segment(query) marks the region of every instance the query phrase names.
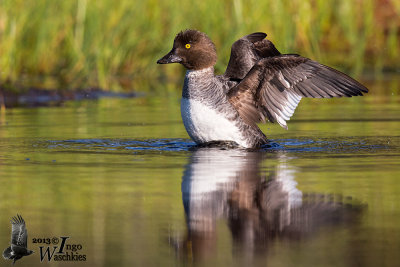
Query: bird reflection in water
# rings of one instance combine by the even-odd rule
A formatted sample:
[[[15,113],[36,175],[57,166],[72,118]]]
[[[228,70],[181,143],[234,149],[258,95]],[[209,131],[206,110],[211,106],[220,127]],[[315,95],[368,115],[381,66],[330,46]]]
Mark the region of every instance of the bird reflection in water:
[[[249,257],[258,252],[264,253],[274,240],[299,240],[310,236],[323,226],[354,222],[362,210],[362,205],[356,204],[349,198],[345,199],[338,195],[306,194],[300,191],[295,180],[296,169],[291,166],[284,153],[271,153],[241,150],[223,150],[215,148],[199,148],[193,152],[183,175],[182,186],[182,198],[186,217],[187,231],[183,239],[175,241],[174,245],[179,256],[193,260],[205,259],[214,256],[217,250],[217,224],[225,220],[231,233],[234,244],[232,245],[236,252]],[[261,167],[264,159],[270,160],[277,164],[272,171]]]

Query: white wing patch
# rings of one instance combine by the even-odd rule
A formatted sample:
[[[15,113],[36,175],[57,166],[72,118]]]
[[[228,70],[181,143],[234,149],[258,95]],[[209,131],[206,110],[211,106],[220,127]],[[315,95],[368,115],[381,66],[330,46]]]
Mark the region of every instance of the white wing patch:
[[[283,127],[283,128],[288,129],[286,122],[286,121],[290,120],[291,116],[295,113],[294,112],[302,97],[293,92],[287,91],[285,91],[286,95],[286,97],[284,105],[279,105],[280,109],[277,113],[273,112],[275,114],[277,122]]]
[[[277,77],[278,79],[282,84],[283,85],[288,89],[289,89],[291,85],[290,84],[284,77],[281,71],[278,72],[278,77]]]

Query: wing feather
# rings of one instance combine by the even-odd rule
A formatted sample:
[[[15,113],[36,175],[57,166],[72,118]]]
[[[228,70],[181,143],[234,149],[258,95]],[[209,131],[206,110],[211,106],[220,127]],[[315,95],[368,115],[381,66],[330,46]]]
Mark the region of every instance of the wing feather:
[[[27,231],[24,219],[23,220],[22,216],[17,214],[17,216],[12,217],[11,224],[12,224],[11,243],[14,246],[22,247],[27,248]]]
[[[275,56],[280,55],[280,53],[270,41],[264,38],[268,35],[262,32],[256,32],[245,36],[234,42],[231,48],[231,53],[227,68],[224,74],[224,76],[230,79],[237,80],[242,80],[250,70],[259,60],[263,58]]]
[[[368,92],[367,88],[347,75],[341,72],[312,60],[294,54],[292,55],[281,55],[264,58],[258,61],[240,83],[231,89],[228,93],[228,97],[230,101],[236,108],[241,116],[247,123],[252,124],[260,122],[265,122],[266,117],[271,122],[278,122],[282,127],[287,128],[286,121],[290,120],[296,108],[302,97],[323,98],[360,96]]]

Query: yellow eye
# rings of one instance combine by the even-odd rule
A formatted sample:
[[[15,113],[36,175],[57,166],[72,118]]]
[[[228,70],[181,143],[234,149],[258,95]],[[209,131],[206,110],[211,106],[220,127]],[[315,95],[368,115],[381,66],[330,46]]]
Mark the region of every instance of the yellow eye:
[[[190,44],[186,44],[185,47],[187,49],[188,49],[192,46]]]

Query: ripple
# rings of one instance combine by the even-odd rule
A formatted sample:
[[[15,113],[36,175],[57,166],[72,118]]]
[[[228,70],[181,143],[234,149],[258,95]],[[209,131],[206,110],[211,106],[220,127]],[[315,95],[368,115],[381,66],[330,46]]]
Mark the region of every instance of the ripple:
[[[83,151],[117,151],[121,152],[140,151],[190,151],[196,148],[196,144],[192,141],[188,139],[159,139],[137,140],[105,139],[74,139],[70,140],[58,140],[46,141],[41,145],[45,148],[50,149]],[[372,152],[378,150],[397,149],[389,144],[386,139],[382,140],[375,137],[369,138],[357,138],[355,137],[342,140],[328,138],[315,140],[311,139],[272,139],[270,143],[262,147],[261,150],[266,152],[281,151],[297,153],[315,153],[319,152],[332,153]],[[221,147],[221,149],[230,149],[226,148]]]
[[[385,141],[374,138],[363,139],[356,138],[350,138],[338,140],[339,139],[320,139],[316,140],[310,139],[276,139],[272,141],[279,144],[279,146],[268,148],[274,150],[278,150],[290,152],[321,152],[338,153],[371,152],[376,150],[389,149],[390,148]]]
[[[48,148],[53,149],[63,149],[86,150],[110,150],[119,151],[123,150],[130,151],[187,151],[191,148],[195,146],[195,143],[189,140],[181,139],[160,139],[138,140],[126,140],[104,139],[75,139],[73,140],[49,141],[50,145],[48,145]]]

